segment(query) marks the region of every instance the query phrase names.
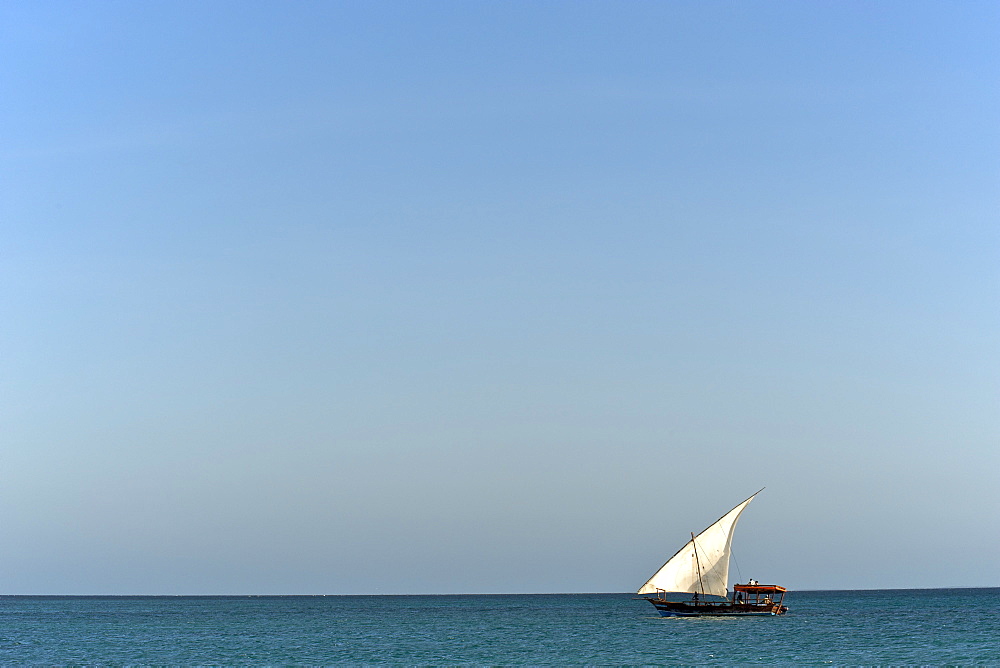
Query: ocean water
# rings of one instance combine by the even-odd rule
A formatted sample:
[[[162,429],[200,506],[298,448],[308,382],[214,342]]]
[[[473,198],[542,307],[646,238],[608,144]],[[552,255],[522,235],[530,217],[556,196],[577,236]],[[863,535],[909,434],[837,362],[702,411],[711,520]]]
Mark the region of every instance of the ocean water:
[[[843,664],[1000,665],[1000,588],[978,589],[790,592],[784,601],[792,608],[787,616],[738,618],[660,618],[648,603],[629,594],[555,595],[205,597],[0,597],[0,664],[283,664],[728,664]]]

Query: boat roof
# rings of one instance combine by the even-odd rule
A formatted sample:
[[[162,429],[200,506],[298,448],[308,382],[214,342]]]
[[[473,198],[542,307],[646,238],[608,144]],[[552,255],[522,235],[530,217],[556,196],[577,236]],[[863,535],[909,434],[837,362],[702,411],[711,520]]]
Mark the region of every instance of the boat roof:
[[[734,591],[748,593],[764,593],[785,592],[787,588],[775,585],[759,585],[737,584],[732,586]]]

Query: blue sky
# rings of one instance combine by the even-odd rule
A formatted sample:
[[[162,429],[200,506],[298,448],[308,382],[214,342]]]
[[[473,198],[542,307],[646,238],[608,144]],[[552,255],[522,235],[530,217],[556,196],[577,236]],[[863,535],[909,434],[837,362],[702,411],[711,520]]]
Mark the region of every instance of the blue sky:
[[[997,585],[1000,518],[1000,196],[1000,6],[987,2],[589,2],[281,3],[243,2],[0,2],[0,492],[2,592],[17,594],[429,593],[627,591],[636,589],[685,539],[763,486],[736,533],[734,574],[800,589]]]

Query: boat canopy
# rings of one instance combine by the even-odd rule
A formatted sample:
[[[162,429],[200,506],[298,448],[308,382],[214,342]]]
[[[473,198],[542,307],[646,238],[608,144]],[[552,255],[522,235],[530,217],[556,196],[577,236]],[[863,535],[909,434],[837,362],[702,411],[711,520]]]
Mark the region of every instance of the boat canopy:
[[[734,592],[740,592],[752,594],[760,593],[761,594],[767,594],[782,593],[786,591],[786,588],[775,585],[759,585],[737,584],[733,586]]]
[[[778,609],[781,609],[784,595],[786,591],[785,587],[774,585],[746,584],[736,584],[733,588],[735,597],[737,604],[744,603],[748,605],[776,605]],[[784,610],[782,609],[776,614],[782,614]]]

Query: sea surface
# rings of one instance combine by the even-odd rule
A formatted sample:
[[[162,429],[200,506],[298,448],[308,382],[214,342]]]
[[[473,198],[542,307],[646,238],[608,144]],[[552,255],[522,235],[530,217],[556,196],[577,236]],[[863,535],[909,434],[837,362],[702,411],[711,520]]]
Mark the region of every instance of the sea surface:
[[[0,664],[201,664],[311,664],[625,664],[946,665],[1000,665],[1000,588],[966,589],[789,592],[784,602],[792,609],[786,616],[737,618],[660,618],[648,603],[629,594],[225,597],[0,597]]]

